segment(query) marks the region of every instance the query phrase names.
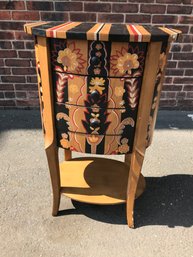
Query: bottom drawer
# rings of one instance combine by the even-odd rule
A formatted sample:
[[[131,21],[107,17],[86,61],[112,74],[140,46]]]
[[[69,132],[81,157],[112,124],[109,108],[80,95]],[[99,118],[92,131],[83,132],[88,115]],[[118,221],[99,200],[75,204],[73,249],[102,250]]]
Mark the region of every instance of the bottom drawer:
[[[107,135],[83,134],[71,132],[67,132],[69,133],[63,133],[59,135],[58,140],[58,146],[73,151],[84,153],[98,154],[109,155],[120,154],[124,154],[131,153],[132,149],[133,141],[129,142],[129,139],[125,137],[122,137],[122,135]]]

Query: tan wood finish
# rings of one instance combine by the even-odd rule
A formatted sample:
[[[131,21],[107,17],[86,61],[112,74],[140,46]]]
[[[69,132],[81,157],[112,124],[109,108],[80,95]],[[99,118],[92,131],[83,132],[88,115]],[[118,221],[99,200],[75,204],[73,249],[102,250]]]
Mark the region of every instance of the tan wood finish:
[[[130,169],[128,182],[127,197],[127,218],[128,226],[132,228],[134,227],[134,222],[133,218],[134,212],[134,204],[135,196],[144,158],[146,147],[147,130],[151,105],[151,103],[153,96],[155,81],[159,62],[159,58],[161,47],[160,41],[155,43],[149,43],[148,50],[145,63],[145,68],[143,78],[141,93],[139,105],[137,121],[134,142],[133,151],[131,157]]]
[[[153,137],[153,134],[156,122],[157,114],[158,112],[160,99],[163,85],[163,83],[165,75],[166,66],[165,64],[164,69],[162,73],[161,78],[159,85],[159,89],[157,97],[156,104],[154,112],[152,119],[151,129],[150,133],[149,137],[150,135],[150,139],[148,145],[148,146],[151,145]],[[166,51],[166,64],[167,62],[168,56],[171,44],[169,43],[168,43]]]
[[[90,158],[86,157],[84,158],[76,158],[60,164],[61,188],[62,186],[61,192],[66,196],[78,201],[87,203],[104,205],[107,204],[118,204],[126,202],[127,193],[127,180],[129,171],[128,166],[122,162],[114,160],[103,158]],[[139,197],[143,192],[145,188],[145,179],[141,174],[139,181],[135,197]]]
[[[58,212],[60,201],[60,178],[59,169],[58,148],[56,142],[55,128],[54,119],[53,96],[52,89],[52,84],[50,75],[51,75],[49,56],[49,46],[47,42],[47,39],[42,37],[37,37],[38,49],[38,58],[41,69],[41,82],[43,94],[43,105],[42,109],[43,113],[42,115],[45,132],[44,137],[45,149],[47,157],[51,180],[52,184],[53,194],[53,207],[52,214],[55,216]]]

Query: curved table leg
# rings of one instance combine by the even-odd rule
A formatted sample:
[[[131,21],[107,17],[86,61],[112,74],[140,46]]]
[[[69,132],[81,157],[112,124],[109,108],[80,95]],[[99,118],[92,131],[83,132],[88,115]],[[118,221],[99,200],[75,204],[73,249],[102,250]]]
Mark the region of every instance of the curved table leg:
[[[53,194],[53,202],[52,215],[55,216],[58,214],[59,207],[60,203],[61,192],[60,187],[60,179],[59,162],[58,153],[58,149],[56,146],[52,145],[49,146],[49,147],[45,149],[47,157],[50,174],[52,186]]]
[[[134,204],[136,192],[140,176],[143,162],[144,158],[144,155],[138,152],[134,152],[131,156],[131,160],[130,167],[128,183],[127,192],[127,199],[126,203],[127,221],[128,225],[130,228],[134,228]]]

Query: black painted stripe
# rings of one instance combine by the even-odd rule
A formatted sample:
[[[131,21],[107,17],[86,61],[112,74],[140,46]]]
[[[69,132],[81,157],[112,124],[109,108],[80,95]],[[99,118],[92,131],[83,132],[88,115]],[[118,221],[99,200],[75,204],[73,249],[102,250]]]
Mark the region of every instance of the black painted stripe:
[[[150,41],[158,42],[159,41],[168,41],[169,35],[169,34],[156,27],[149,26],[147,25],[142,26],[149,32],[151,33],[151,39]]]
[[[97,23],[81,23],[81,24],[71,29],[66,32],[66,38],[69,39],[78,39],[87,40],[87,31],[88,31]]]
[[[116,42],[127,41],[125,42],[129,41],[130,36],[128,30],[126,26],[126,24],[112,24],[112,25],[109,32],[109,41],[118,41]]]
[[[103,27],[104,27],[105,23],[101,26],[101,27],[97,33],[97,40],[99,40],[99,34]]]
[[[42,36],[46,37],[46,30],[48,29],[56,26],[62,24],[61,22],[51,22],[49,23],[40,25],[33,28],[32,29],[32,33],[33,35]]]

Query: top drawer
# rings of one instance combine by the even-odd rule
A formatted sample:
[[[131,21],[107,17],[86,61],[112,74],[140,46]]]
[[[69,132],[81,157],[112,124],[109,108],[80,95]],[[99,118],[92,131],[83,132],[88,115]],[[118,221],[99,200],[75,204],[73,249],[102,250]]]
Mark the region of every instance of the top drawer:
[[[142,76],[144,65],[145,58],[147,47],[147,43],[109,42],[96,41],[78,40],[54,39],[50,39],[51,54],[51,58],[52,68],[54,69],[59,66],[67,73],[80,75],[84,75],[108,77],[122,77],[127,76],[134,77],[138,77]]]

